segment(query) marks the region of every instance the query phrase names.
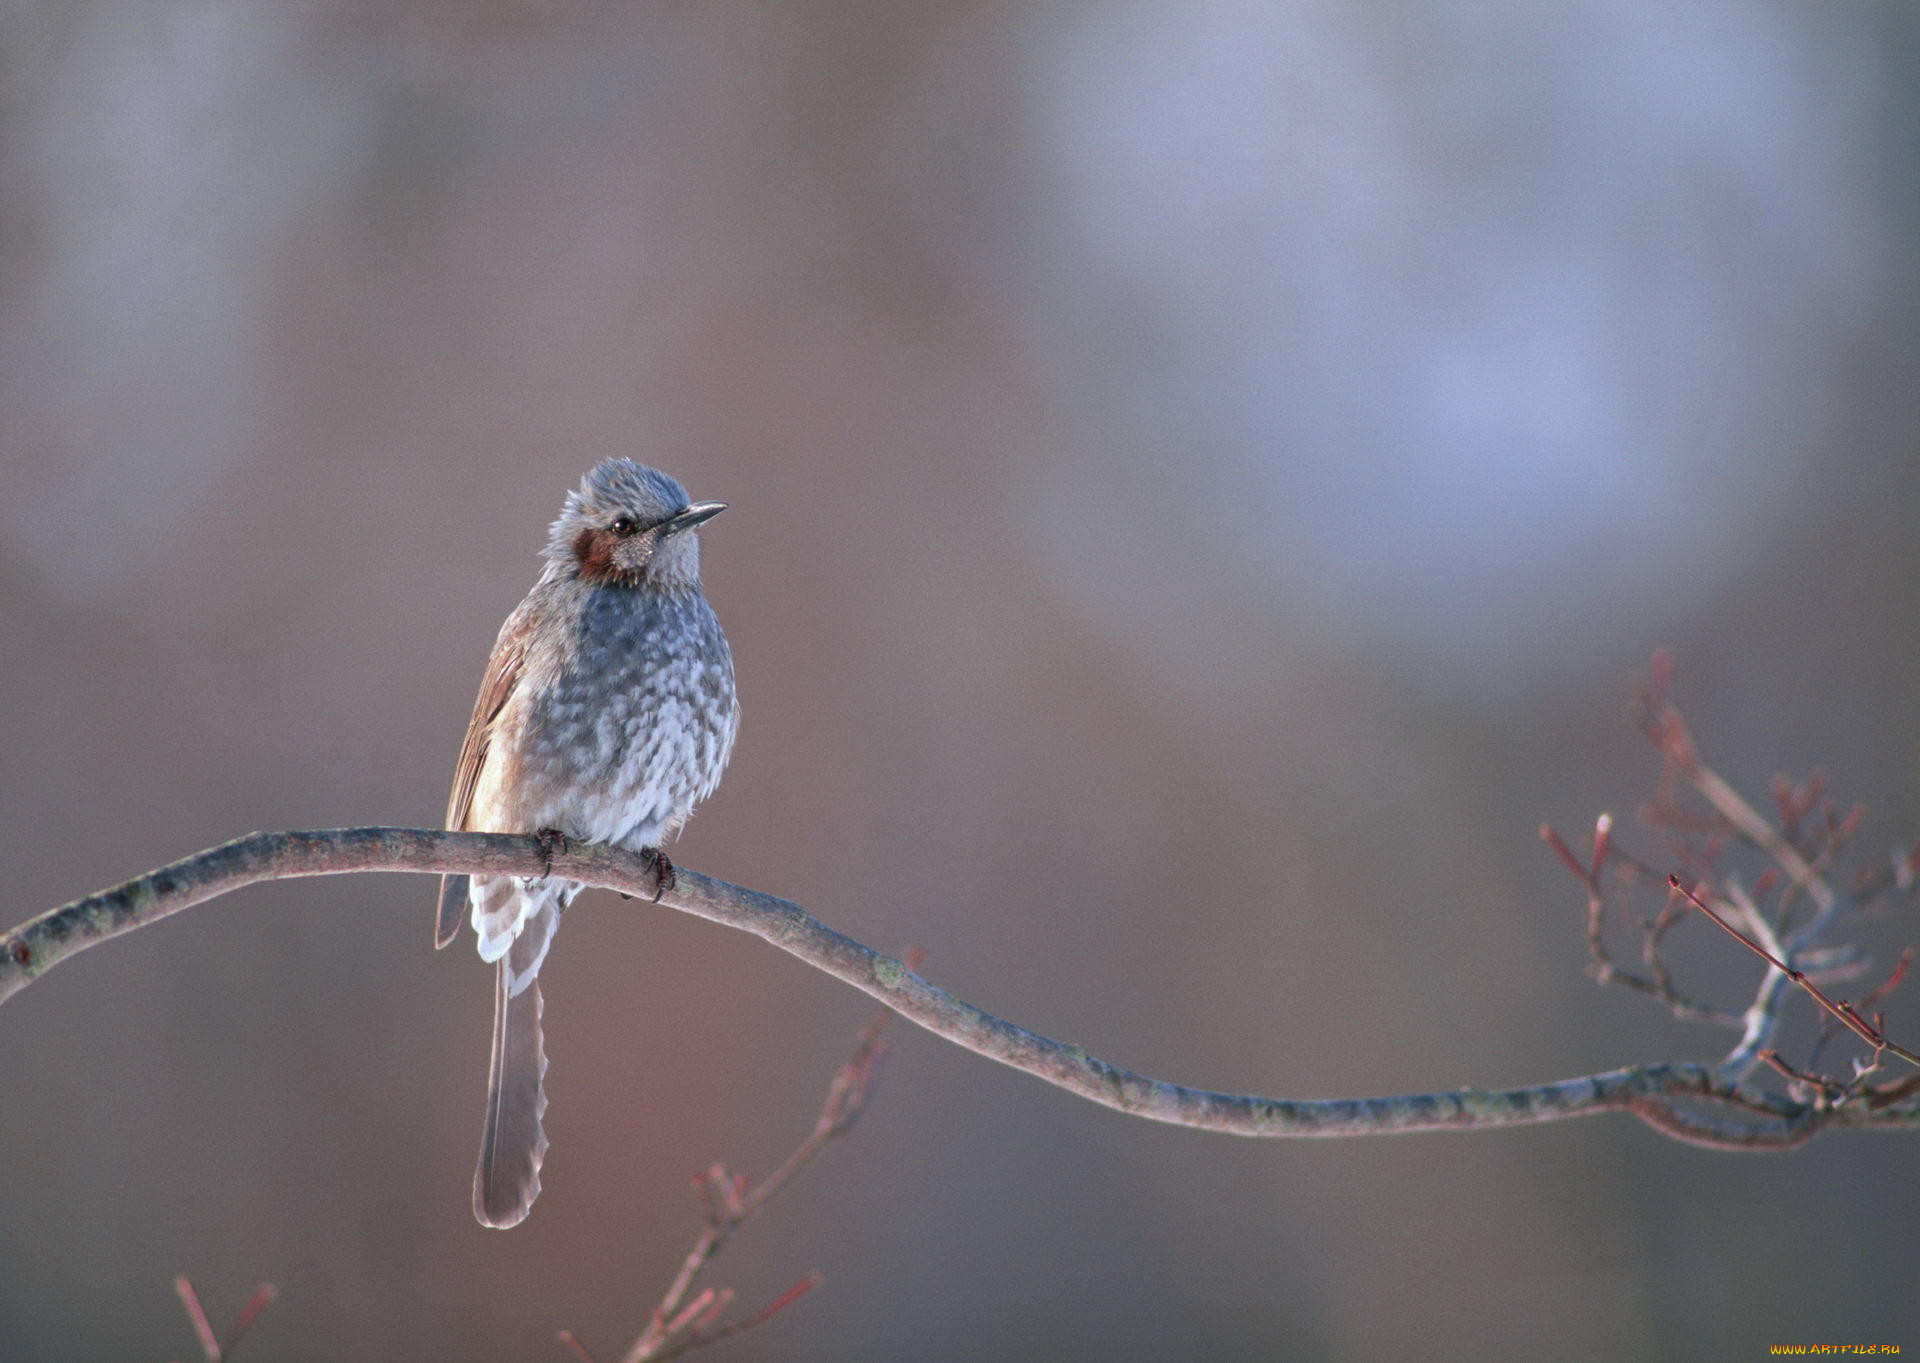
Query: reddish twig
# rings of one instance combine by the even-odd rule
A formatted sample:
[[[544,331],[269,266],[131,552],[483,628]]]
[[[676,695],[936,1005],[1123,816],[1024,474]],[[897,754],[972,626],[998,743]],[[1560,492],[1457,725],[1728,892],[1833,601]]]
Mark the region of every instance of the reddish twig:
[[[1874,1048],[1871,1062],[1855,1062],[1851,1080],[1820,1078],[1815,1089],[1820,1095],[1867,1093],[1878,1102],[1895,1089],[1866,1086],[1884,1055],[1919,1063],[1912,1053],[1887,1041],[1883,1021],[1868,1014],[1905,974],[1904,965],[1857,1005],[1831,1000],[1822,988],[1861,971],[1857,947],[1820,945],[1844,909],[1866,904],[1894,885],[1908,890],[1920,883],[1920,845],[1895,852],[1888,862],[1837,892],[1826,878],[1864,823],[1863,806],[1842,807],[1831,797],[1828,776],[1818,771],[1798,782],[1776,776],[1770,789],[1778,826],[1771,824],[1704,760],[1689,727],[1670,697],[1676,671],[1670,654],[1657,653],[1637,711],[1637,723],[1662,758],[1653,798],[1638,811],[1642,824],[1659,835],[1680,874],[1655,873],[1618,844],[1608,847],[1622,901],[1631,897],[1635,880],[1695,884],[1700,893],[1668,892],[1658,913],[1640,921],[1642,974],[1625,971],[1608,954],[1604,935],[1610,890],[1590,864],[1548,828],[1541,835],[1586,891],[1588,948],[1595,977],[1660,999],[1677,1017],[1709,1019],[1741,1027],[1743,1035],[1718,1071],[1736,1081],[1763,1062],[1797,1084],[1813,1083],[1819,1052],[1844,1027]],[[1663,938],[1696,905],[1773,966],[1759,983],[1753,1002],[1740,1012],[1696,1003],[1680,994],[1662,956]],[[1783,1003],[1796,985],[1816,1000],[1825,1023],[1804,1066],[1789,1066],[1772,1046]],[[1751,846],[1768,859],[1749,892],[1722,861],[1737,847]],[[1788,932],[1799,899],[1811,904],[1812,912]],[[1688,804],[1689,792],[1705,803],[1704,811]],[[1709,885],[1719,913],[1706,904]],[[1678,1135],[1662,1117],[1653,1123]]]
[[[190,1279],[183,1274],[175,1277],[173,1284],[194,1329],[197,1340],[207,1363],[220,1363],[230,1358],[264,1310],[277,1296],[277,1290],[272,1284],[262,1283],[258,1285],[229,1327],[224,1345],[216,1334]]]
[[[1866,1090],[1866,1100],[1869,1110],[1878,1111],[1891,1107],[1920,1094],[1920,1074],[1914,1074],[1894,1084]]]
[[[1869,1009],[1890,996],[1904,981],[1914,958],[1914,948],[1904,949],[1887,978],[1864,995],[1856,1007],[1862,1010]],[[1841,1025],[1829,1019],[1825,1023],[1812,1048],[1813,1064],[1827,1044],[1842,1030]],[[1876,1066],[1870,1065],[1856,1077],[1855,1086],[1871,1074]],[[1877,1020],[1876,1027],[1882,1026]]]
[[[848,1132],[866,1108],[888,1049],[882,1033],[894,1014],[884,1009],[866,1024],[852,1057],[835,1075],[812,1130],[781,1166],[755,1186],[717,1163],[692,1181],[705,1203],[707,1225],[649,1318],[649,1322],[622,1359],[622,1363],[657,1363],[759,1326],[799,1300],[824,1279],[814,1270],[755,1313],[733,1322],[720,1319],[736,1295],[729,1289],[707,1289],[693,1295],[694,1283],[737,1227],[755,1213],[831,1140]],[[594,1363],[594,1357],[572,1331],[562,1330],[559,1337],[585,1363]],[[906,968],[917,971],[923,954],[917,948],[905,954]]]
[[[1591,974],[1603,985],[1619,985],[1658,999],[1680,1020],[1709,1022],[1727,1026],[1741,1026],[1741,1014],[1699,1003],[1679,994],[1657,952],[1658,940],[1668,926],[1666,914],[1645,929],[1642,960],[1651,973],[1650,978],[1620,967],[1605,945],[1605,899],[1602,874],[1610,858],[1620,861],[1633,874],[1652,874],[1618,850],[1612,839],[1612,816],[1603,814],[1596,820],[1591,857],[1583,862],[1554,828],[1542,824],[1538,834],[1587,890],[1586,932]]]
[[[192,1325],[199,1345],[207,1363],[221,1363],[221,1349],[217,1336],[189,1278],[183,1274],[175,1277],[173,1284]]]
[[[1830,1100],[1845,1095],[1846,1087],[1819,1075],[1798,1070],[1787,1064],[1774,1049],[1768,1048],[1758,1052],[1760,1060],[1792,1082],[1808,1086],[1823,1099]]]
[[[1846,1001],[1834,1002],[1802,971],[1788,965],[1738,929],[1705,903],[1695,891],[1684,886],[1677,876],[1669,876],[1669,888],[1682,895],[1716,924],[1809,994],[1820,1007],[1857,1035],[1877,1052],[1885,1051],[1920,1067],[1920,1056],[1888,1040],[1877,1027],[1867,1022],[1854,1005]]]
[[[1915,953],[1913,947],[1906,947],[1902,952],[1888,978],[1861,999],[1861,1007],[1869,1007],[1889,997],[1903,982],[1913,961]]]
[[[1791,841],[1772,826],[1715,771],[1702,762],[1687,725],[1668,697],[1675,672],[1671,656],[1662,651],[1654,656],[1653,679],[1642,698],[1641,727],[1661,753],[1668,769],[1683,776],[1733,830],[1771,856],[1793,884],[1809,895],[1821,916],[1831,912],[1838,897]],[[1824,777],[1816,790],[1811,778],[1804,789],[1808,805],[1824,788]]]

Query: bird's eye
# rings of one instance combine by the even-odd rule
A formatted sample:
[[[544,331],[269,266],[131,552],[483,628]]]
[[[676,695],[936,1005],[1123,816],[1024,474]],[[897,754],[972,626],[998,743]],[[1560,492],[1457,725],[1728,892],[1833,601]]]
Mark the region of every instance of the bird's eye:
[[[635,533],[638,527],[634,519],[624,514],[615,518],[610,524],[609,528],[614,535],[621,537],[628,537]]]

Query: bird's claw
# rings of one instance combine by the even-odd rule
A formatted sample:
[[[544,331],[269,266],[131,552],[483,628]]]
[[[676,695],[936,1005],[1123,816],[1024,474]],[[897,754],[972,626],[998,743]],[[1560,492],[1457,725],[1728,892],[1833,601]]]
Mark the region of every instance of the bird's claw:
[[[568,839],[560,830],[553,828],[543,828],[535,834],[536,840],[543,859],[543,870],[540,879],[544,880],[551,875],[553,859],[556,853],[565,851]]]
[[[657,847],[642,848],[641,857],[655,877],[655,892],[651,901],[658,904],[665,892],[675,887],[677,880],[676,871],[670,859]]]

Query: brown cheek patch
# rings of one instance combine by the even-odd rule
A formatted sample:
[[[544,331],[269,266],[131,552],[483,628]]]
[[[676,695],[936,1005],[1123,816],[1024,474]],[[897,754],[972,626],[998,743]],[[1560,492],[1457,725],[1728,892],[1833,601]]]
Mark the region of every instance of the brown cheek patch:
[[[597,582],[613,577],[615,573],[612,557],[612,537],[603,531],[588,528],[580,531],[573,542],[573,552],[578,562],[580,578],[590,582]]]
[[[638,586],[643,574],[622,567],[615,562],[613,553],[618,539],[608,530],[587,528],[576,534],[572,548],[579,566],[578,573],[581,580],[596,585],[615,583],[630,586]]]

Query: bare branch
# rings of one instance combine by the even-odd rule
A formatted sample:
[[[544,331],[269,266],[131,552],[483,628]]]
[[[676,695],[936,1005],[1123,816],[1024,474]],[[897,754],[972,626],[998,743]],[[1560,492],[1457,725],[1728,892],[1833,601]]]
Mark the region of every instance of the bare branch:
[[[1614,848],[1612,841],[1612,817],[1604,812],[1596,821],[1591,862],[1583,864],[1553,826],[1542,824],[1538,834],[1587,891],[1587,943],[1590,960],[1589,971],[1601,985],[1618,985],[1652,997],[1666,1005],[1678,1020],[1741,1027],[1743,1015],[1734,1010],[1714,1007],[1682,996],[1675,988],[1658,950],[1660,940],[1675,916],[1665,913],[1644,928],[1642,958],[1651,975],[1644,976],[1622,968],[1607,950],[1605,928],[1607,900],[1601,875]],[[1651,876],[1651,872],[1622,851],[1615,859],[1631,875]]]
[[[176,1275],[173,1284],[192,1325],[206,1363],[221,1363],[221,1348],[215,1331],[198,1297],[197,1292],[188,1275]]]
[[[230,1325],[224,1345],[218,1338],[189,1277],[181,1273],[174,1278],[174,1287],[190,1320],[207,1363],[224,1363],[232,1356],[261,1314],[277,1298],[277,1289],[270,1283],[260,1283]]]
[[[1653,678],[1642,698],[1640,727],[1670,765],[1700,792],[1717,814],[1743,838],[1764,850],[1795,886],[1805,892],[1815,905],[1816,917],[1798,932],[1790,947],[1806,946],[1820,934],[1846,902],[1821,876],[1820,867],[1808,861],[1793,845],[1792,836],[1807,811],[1825,795],[1825,777],[1812,777],[1796,790],[1774,790],[1789,832],[1776,831],[1722,776],[1702,762],[1687,724],[1669,698],[1675,670],[1670,655],[1655,654]],[[1856,806],[1843,825],[1830,828],[1828,845],[1820,857],[1822,865],[1857,826],[1862,813]]]
[[[1765,1049],[1759,1053],[1759,1059],[1791,1082],[1805,1087],[1825,1100],[1833,1100],[1844,1096],[1846,1091],[1844,1087],[1821,1075],[1796,1069],[1784,1061],[1775,1050]]]
[[[1663,758],[1653,798],[1639,810],[1641,823],[1661,835],[1682,873],[1653,875],[1645,862],[1611,843],[1611,819],[1601,815],[1592,863],[1583,863],[1553,829],[1542,828],[1542,837],[1586,891],[1588,950],[1600,982],[1626,985],[1658,998],[1680,1018],[1733,1022],[1742,1038],[1715,1070],[1724,1083],[1739,1085],[1764,1065],[1788,1080],[1795,1100],[1838,1109],[1864,1094],[1871,1109],[1900,1103],[1915,1090],[1911,1083],[1870,1085],[1888,1056],[1920,1065],[1920,1057],[1889,1040],[1873,1005],[1901,981],[1910,950],[1885,984],[1857,1004],[1830,999],[1822,987],[1859,978],[1868,966],[1859,945],[1823,943],[1848,910],[1863,907],[1890,888],[1912,888],[1915,852],[1897,849],[1889,864],[1853,877],[1846,892],[1836,891],[1826,877],[1864,822],[1864,806],[1855,804],[1842,813],[1822,772],[1798,782],[1776,776],[1771,788],[1779,826],[1772,825],[1702,758],[1688,726],[1670,697],[1676,670],[1669,654],[1654,656],[1651,680],[1641,691],[1638,725]],[[1742,1011],[1707,1007],[1679,995],[1662,958],[1662,938],[1692,907],[1768,963],[1750,1004]],[[1604,946],[1609,887],[1599,874],[1610,853],[1618,870],[1613,880],[1626,912],[1638,884],[1669,886],[1659,915],[1641,922],[1643,977],[1617,968]],[[1806,1061],[1795,1067],[1780,1056],[1773,1043],[1795,985],[1829,1018]],[[1866,1060],[1850,1059],[1851,1075],[1838,1078],[1815,1071],[1820,1051],[1840,1031],[1849,1032],[1872,1048]],[[1748,848],[1767,860],[1750,891],[1728,854]],[[1813,912],[1791,929],[1799,900],[1812,904]],[[1674,1122],[1643,1113],[1643,1117],[1678,1136]],[[1705,812],[1684,803],[1690,793],[1706,806]],[[1760,905],[1762,897],[1775,897],[1771,914]]]
[[[1697,892],[1684,886],[1677,876],[1669,876],[1669,885],[1724,930],[1808,993],[1822,1009],[1857,1035],[1877,1052],[1883,1050],[1920,1067],[1920,1056],[1887,1039],[1879,1029],[1866,1021],[1855,1006],[1844,1000],[1835,1003],[1803,972],[1789,966],[1710,907]]]
[[[826,1143],[848,1132],[864,1111],[888,1051],[883,1033],[894,1014],[882,1009],[862,1030],[854,1054],[833,1078],[813,1128],[779,1168],[749,1191],[746,1179],[732,1175],[718,1163],[694,1180],[706,1202],[708,1223],[622,1363],[660,1363],[693,1349],[756,1327],[791,1305],[823,1280],[815,1270],[769,1304],[743,1320],[721,1323],[720,1317],[733,1298],[732,1289],[706,1290],[688,1304],[687,1297],[698,1277],[738,1227],[778,1192]],[[913,949],[906,954],[909,965],[917,967],[921,953]],[[579,1347],[569,1332],[565,1338]]]
[[[1141,1076],[995,1017],[940,990],[901,963],[828,928],[792,902],[680,868],[663,905],[750,933],[869,995],[933,1034],[1100,1104],[1148,1120],[1248,1137],[1332,1137],[1515,1126],[1623,1110],[1684,1139],[1731,1149],[1767,1148],[1802,1141],[1821,1128],[1920,1128],[1920,1100],[1845,1105],[1826,1110],[1745,1088],[1699,1064],[1652,1064],[1524,1088],[1344,1100],[1304,1101],[1211,1093]],[[0,1003],[73,954],[228,892],[271,879],[359,872],[542,875],[548,861],[536,837],[376,827],[328,831],[255,833],[40,916],[0,939]],[[571,842],[551,857],[552,875],[652,900],[655,872],[638,854]],[[1689,1097],[1740,1116],[1739,1126],[1691,1121],[1649,1101]]]

